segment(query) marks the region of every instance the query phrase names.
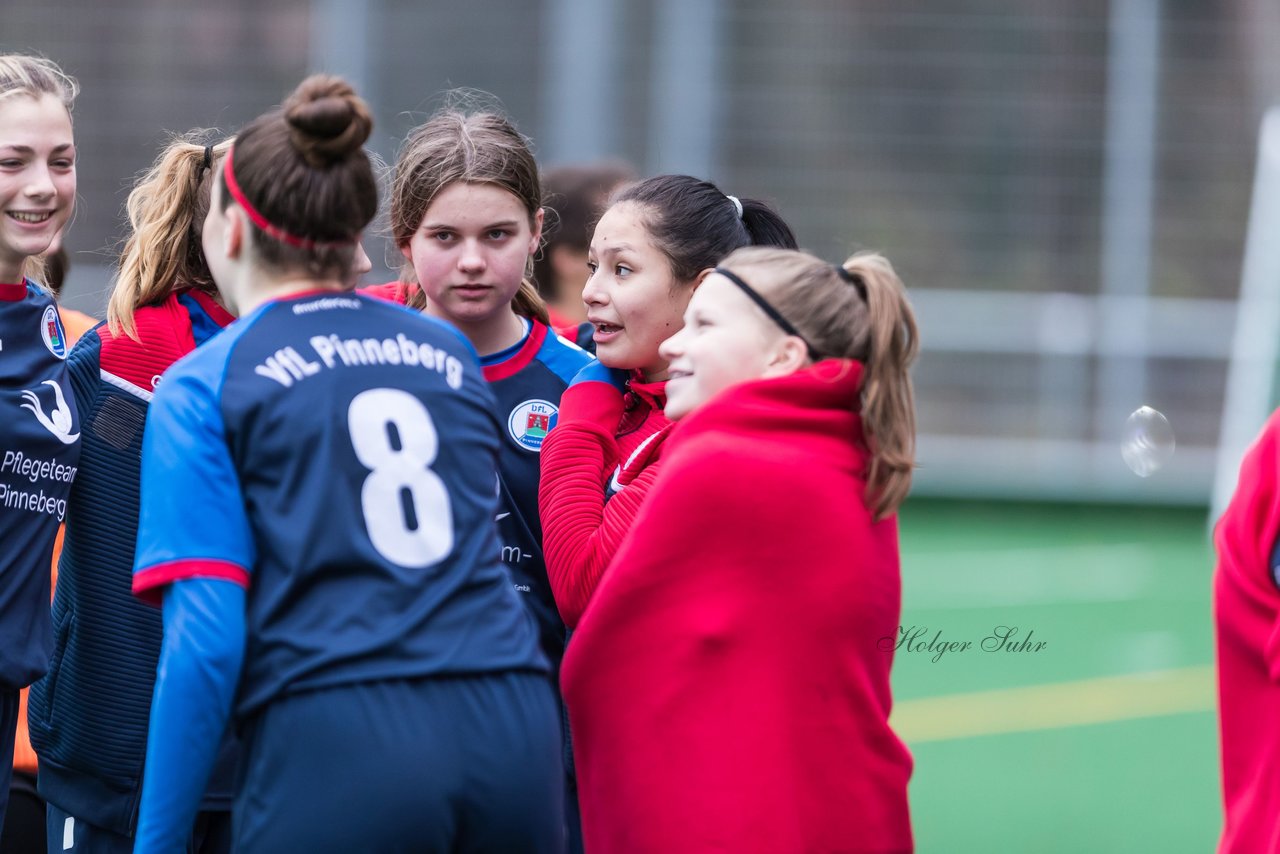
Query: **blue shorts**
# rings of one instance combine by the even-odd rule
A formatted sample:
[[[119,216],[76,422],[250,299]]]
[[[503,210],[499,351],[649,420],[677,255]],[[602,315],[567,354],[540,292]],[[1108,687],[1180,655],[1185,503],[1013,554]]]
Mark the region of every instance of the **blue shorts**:
[[[50,802],[46,807],[46,824],[49,853],[69,851],[73,854],[131,854],[134,847],[134,838],[90,823],[75,817]],[[229,811],[221,810],[199,811],[186,850],[187,854],[230,854],[231,824]]]
[[[470,852],[560,852],[564,850],[564,779],[557,700],[547,676],[535,673],[503,673],[361,683],[285,696],[269,704],[243,727],[241,783],[233,811],[235,850],[244,854],[287,851]]]

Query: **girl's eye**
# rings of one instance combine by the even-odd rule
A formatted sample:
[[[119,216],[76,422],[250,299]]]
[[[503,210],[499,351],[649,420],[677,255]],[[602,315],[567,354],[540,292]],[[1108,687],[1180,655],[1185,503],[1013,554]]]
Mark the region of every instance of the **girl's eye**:
[[[430,236],[438,242],[450,242],[453,238],[452,233],[446,232],[436,232]]]
[[[598,268],[598,264],[594,262],[588,261],[587,263],[587,267],[591,275],[595,274]]]
[[[0,168],[18,168],[22,166],[22,161],[14,159],[6,159],[0,162]]]
[[[615,274],[619,277],[625,277],[634,271],[625,265],[620,264],[615,267]]]
[[[494,229],[489,232],[489,238],[492,240],[502,240],[508,236],[509,232],[503,229]]]
[[[67,170],[74,167],[74,161],[69,159],[61,159],[53,162],[52,167],[63,170]]]

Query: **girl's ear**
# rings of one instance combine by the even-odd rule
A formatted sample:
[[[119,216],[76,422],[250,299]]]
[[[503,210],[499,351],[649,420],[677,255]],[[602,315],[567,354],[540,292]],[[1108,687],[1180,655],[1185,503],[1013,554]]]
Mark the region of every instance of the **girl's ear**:
[[[793,335],[786,335],[781,338],[774,348],[767,363],[763,377],[785,376],[805,367],[809,360],[807,347],[799,338]]]
[[[532,256],[536,254],[540,246],[542,238],[542,232],[545,212],[543,208],[539,208],[533,217],[532,230],[528,255]]]
[[[706,268],[699,272],[693,283],[693,289],[695,289],[702,284],[702,283],[710,274],[714,272],[714,268]]]
[[[412,251],[410,242],[405,242],[399,246],[399,249],[404,258],[412,264]]]
[[[223,247],[226,257],[236,259],[240,257],[243,252],[246,241],[246,219],[243,209],[236,205],[231,205],[224,211],[227,221],[227,225],[223,235]]]

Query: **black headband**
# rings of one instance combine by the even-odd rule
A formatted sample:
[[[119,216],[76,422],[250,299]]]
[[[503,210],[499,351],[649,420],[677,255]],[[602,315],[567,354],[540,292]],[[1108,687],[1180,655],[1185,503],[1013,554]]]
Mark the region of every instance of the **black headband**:
[[[821,355],[796,328],[781,315],[773,306],[736,274],[722,267],[715,267],[714,272],[723,276],[731,281],[761,309],[780,328],[789,335],[799,338],[805,345],[810,359],[816,362],[822,359]]]
[[[853,285],[864,302],[867,300],[867,292],[865,282],[860,275],[852,272],[840,265],[833,265],[838,276],[846,282]]]
[[[204,147],[203,166],[204,169],[211,169],[213,162],[213,150],[211,145],[207,145]]]

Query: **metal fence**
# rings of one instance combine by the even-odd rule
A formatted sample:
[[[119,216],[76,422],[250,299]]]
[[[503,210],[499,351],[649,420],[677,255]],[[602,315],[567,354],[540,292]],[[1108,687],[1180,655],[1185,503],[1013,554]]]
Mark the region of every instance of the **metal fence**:
[[[497,94],[549,165],[608,157],[629,159],[641,172],[686,171],[710,177],[732,194],[769,198],[782,209],[807,247],[835,261],[861,246],[887,252],[914,294],[926,348],[917,370],[923,492],[1190,501],[1208,499],[1241,266],[1258,120],[1280,93],[1280,9],[1266,0],[1214,5],[1175,0],[1031,0],[1016,5],[979,0],[942,4],[920,0],[556,0],[454,4],[393,0],[199,4],[185,0],[116,0],[112,3],[8,0],[0,48],[42,51],[79,77],[84,89],[75,113],[81,158],[81,205],[68,245],[76,252],[71,290],[82,306],[101,309],[128,180],[149,162],[167,132],[212,125],[230,130],[280,99],[307,71],[321,68],[350,75],[367,95],[379,120],[372,147],[391,160],[399,138],[453,85]],[[1178,453],[1162,472],[1140,481],[1119,460],[1124,416],[1144,403],[1166,412],[1178,437]]]

